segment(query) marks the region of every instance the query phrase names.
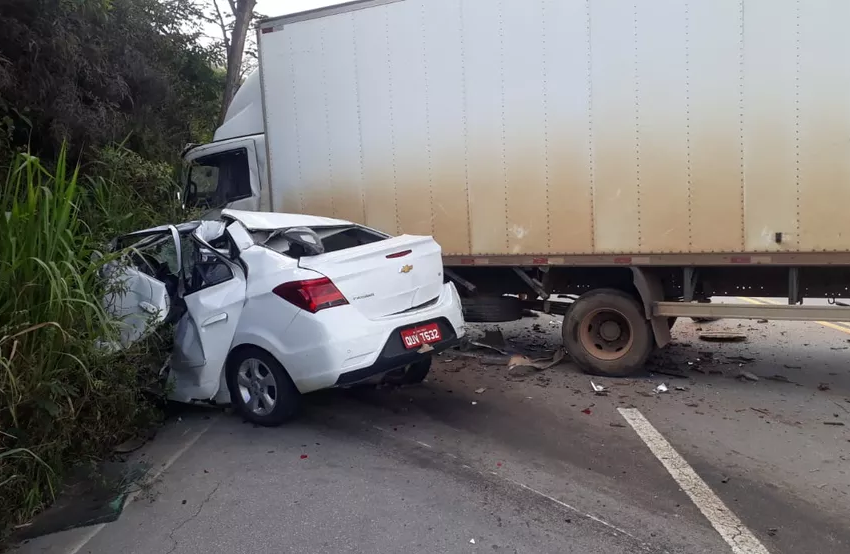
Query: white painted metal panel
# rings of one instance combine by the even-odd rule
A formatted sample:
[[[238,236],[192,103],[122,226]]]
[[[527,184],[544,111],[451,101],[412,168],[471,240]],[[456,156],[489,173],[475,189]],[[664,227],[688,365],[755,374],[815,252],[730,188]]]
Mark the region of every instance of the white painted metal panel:
[[[426,94],[428,103],[430,184],[432,197],[433,230],[434,236],[446,254],[462,254],[471,251],[467,177],[466,118],[465,101],[466,97],[464,57],[464,36],[461,3],[456,0],[431,0],[422,3],[424,10],[424,40],[426,67]]]
[[[841,0],[713,0],[709,1],[639,0],[625,5],[618,0],[401,0],[330,9],[325,17],[283,19],[261,35],[266,114],[276,204],[355,219],[359,191],[361,220],[389,232],[409,231],[435,234],[448,254],[624,254],[850,250],[850,227],[841,210],[850,200],[850,101],[850,33],[850,4]]]
[[[799,242],[797,208],[798,190],[797,113],[797,1],[746,0],[744,11],[744,94],[743,119],[745,198],[745,251],[794,251]],[[776,233],[782,233],[781,243],[776,240]]]
[[[273,209],[277,211],[302,211],[302,204],[299,191],[302,181],[300,167],[300,140],[297,113],[298,108],[295,93],[297,78],[294,60],[290,53],[292,49],[290,28],[286,28],[278,32],[262,34],[260,53],[260,63],[263,92],[263,101],[266,123],[266,136],[269,156],[267,162],[272,190]]]
[[[636,4],[636,89],[638,153],[638,188],[640,239],[640,252],[687,252],[690,245],[688,124],[686,6],[681,0],[638,0]]]
[[[638,176],[637,97],[635,14],[633,5],[626,6],[618,0],[593,0],[591,4],[591,73],[593,98],[594,197],[595,251],[609,253],[638,252],[641,240],[639,180]]]
[[[390,22],[388,12],[382,8],[362,10],[353,13],[357,56],[357,79],[359,87],[361,136],[363,157],[363,180],[366,205],[366,224],[389,233],[398,233],[398,191],[396,187],[396,107],[393,102],[393,76],[390,70],[390,58],[388,35]]]
[[[502,53],[505,171],[507,232],[508,252],[515,254],[536,254],[548,252],[550,229],[547,207],[550,201],[547,147],[548,134],[546,82],[543,25],[543,0],[528,0],[524,2],[502,2]]]
[[[847,251],[850,247],[850,220],[846,209],[850,204],[850,33],[847,28],[850,21],[850,2],[843,0],[810,0],[799,4],[799,73],[798,77],[799,157],[800,192],[799,196],[800,230],[799,249],[806,251]]]
[[[295,116],[298,135],[299,164],[301,209],[307,213],[333,215],[333,207],[330,140],[331,136],[327,105],[327,90],[325,61],[323,55],[326,20],[318,19],[287,28],[290,38],[290,49],[288,55],[294,66],[293,101],[296,107]]]
[[[543,25],[546,104],[546,153],[549,185],[547,209],[549,225],[549,253],[567,252],[584,253],[593,252],[593,177],[591,93],[590,10],[589,3],[577,1],[545,0],[543,4]]]
[[[468,170],[472,253],[490,254],[508,251],[507,229],[505,155],[504,84],[503,50],[504,46],[503,27],[505,23],[501,1],[483,0],[466,0],[462,3],[464,32],[463,62],[465,70]]]
[[[393,110],[394,164],[394,176],[397,198],[398,233],[430,235],[432,231],[432,205],[430,149],[432,138],[429,116],[431,111],[427,96],[427,68],[425,56],[423,22],[423,2],[398,2],[384,7],[389,23],[387,28],[388,68],[391,78],[391,102]]]
[[[737,252],[743,250],[743,139],[742,135],[743,83],[743,0],[713,0],[709,2],[689,2],[687,20],[687,78],[690,184],[690,250],[696,252]]]
[[[330,171],[333,216],[350,221],[365,223],[365,209],[363,183],[362,154],[360,135],[360,114],[354,20],[353,15],[348,14],[339,17],[327,18],[323,30],[323,49],[322,53],[325,88],[321,91],[325,97],[326,115],[325,125],[329,143],[329,156],[328,163]]]

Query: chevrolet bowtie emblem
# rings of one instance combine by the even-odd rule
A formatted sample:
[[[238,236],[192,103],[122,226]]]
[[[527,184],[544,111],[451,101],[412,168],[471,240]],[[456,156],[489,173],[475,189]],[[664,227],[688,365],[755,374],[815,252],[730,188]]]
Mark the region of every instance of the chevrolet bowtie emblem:
[[[402,273],[406,274],[412,271],[413,270],[413,266],[411,265],[406,265],[401,268],[400,269],[400,273]]]

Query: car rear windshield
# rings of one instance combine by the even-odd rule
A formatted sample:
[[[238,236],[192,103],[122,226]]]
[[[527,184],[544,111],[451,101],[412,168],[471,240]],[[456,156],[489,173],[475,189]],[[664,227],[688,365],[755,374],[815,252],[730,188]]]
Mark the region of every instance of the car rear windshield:
[[[389,236],[374,230],[355,225],[342,227],[310,227],[319,237],[326,253],[333,252],[386,240]],[[289,255],[290,245],[288,240],[278,231],[256,231],[252,233],[255,242],[285,255]]]

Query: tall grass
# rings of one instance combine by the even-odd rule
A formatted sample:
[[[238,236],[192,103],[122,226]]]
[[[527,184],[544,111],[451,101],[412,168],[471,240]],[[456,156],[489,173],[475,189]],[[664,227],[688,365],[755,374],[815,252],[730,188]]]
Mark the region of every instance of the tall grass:
[[[63,472],[125,437],[148,410],[139,395],[138,352],[108,358],[94,346],[97,339],[112,337],[116,327],[101,305],[103,291],[95,255],[100,237],[147,223],[156,210],[145,210],[127,185],[98,177],[81,179],[79,167],[69,165],[65,149],[49,168],[33,155],[19,154],[7,170],[0,194],[0,432],[0,534],[7,525],[25,521],[52,499]],[[131,216],[133,203],[141,215]]]

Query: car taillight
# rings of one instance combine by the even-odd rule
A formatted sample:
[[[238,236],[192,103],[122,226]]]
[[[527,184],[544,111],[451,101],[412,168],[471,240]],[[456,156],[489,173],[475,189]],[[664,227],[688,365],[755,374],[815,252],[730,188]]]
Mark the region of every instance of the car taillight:
[[[284,283],[273,288],[273,293],[281,298],[302,309],[315,313],[321,310],[337,306],[347,305],[348,301],[330,279],[324,278]]]

